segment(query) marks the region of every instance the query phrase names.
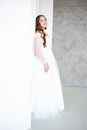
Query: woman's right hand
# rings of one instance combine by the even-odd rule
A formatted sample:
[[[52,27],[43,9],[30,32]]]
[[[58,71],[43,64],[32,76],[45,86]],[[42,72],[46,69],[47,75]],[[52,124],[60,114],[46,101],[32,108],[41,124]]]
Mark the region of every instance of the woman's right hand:
[[[48,72],[49,68],[49,64],[47,63],[45,63],[44,66],[44,71],[47,72]]]

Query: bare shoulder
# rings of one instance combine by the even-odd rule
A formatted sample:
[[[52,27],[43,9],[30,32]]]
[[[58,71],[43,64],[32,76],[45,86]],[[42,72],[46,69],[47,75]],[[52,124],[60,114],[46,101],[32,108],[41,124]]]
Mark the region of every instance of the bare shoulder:
[[[35,34],[35,37],[41,37],[41,33],[37,31]]]

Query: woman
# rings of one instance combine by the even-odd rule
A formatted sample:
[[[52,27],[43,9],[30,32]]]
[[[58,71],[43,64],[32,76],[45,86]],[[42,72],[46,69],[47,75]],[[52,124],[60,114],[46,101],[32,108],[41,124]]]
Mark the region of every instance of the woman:
[[[32,98],[32,111],[33,115],[37,118],[46,117],[57,114],[58,111],[64,109],[64,104],[63,100],[61,84],[58,67],[54,56],[49,44],[49,39],[47,33],[45,31],[47,27],[47,20],[45,16],[43,15],[38,15],[36,18],[36,26],[34,42],[34,50],[35,56],[32,77],[32,82],[31,86],[32,92],[31,96]]]

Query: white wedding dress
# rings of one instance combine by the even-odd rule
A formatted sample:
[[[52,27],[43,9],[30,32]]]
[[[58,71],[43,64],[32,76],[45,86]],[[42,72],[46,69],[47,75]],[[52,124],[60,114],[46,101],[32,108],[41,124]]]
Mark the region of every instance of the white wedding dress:
[[[50,116],[54,116],[55,115],[60,111],[64,109],[64,104],[62,90],[61,82],[59,74],[58,66],[53,53],[50,47],[49,42],[49,38],[46,38],[46,46],[48,46],[44,48],[42,39],[39,33],[38,32],[35,36],[35,38],[37,42],[33,44],[38,44],[39,47],[41,52],[47,61],[49,65],[49,71],[47,73],[44,71],[44,67],[40,59],[36,54],[34,58],[34,63],[32,75],[31,86],[31,103],[32,105],[31,110],[35,118],[42,118]],[[38,42],[39,41],[41,42]]]

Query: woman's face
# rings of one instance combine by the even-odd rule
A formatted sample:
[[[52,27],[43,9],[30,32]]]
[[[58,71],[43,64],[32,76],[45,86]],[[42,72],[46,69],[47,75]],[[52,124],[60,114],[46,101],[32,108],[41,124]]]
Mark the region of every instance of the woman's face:
[[[41,16],[39,20],[40,24],[43,29],[47,28],[47,19],[45,17]]]

